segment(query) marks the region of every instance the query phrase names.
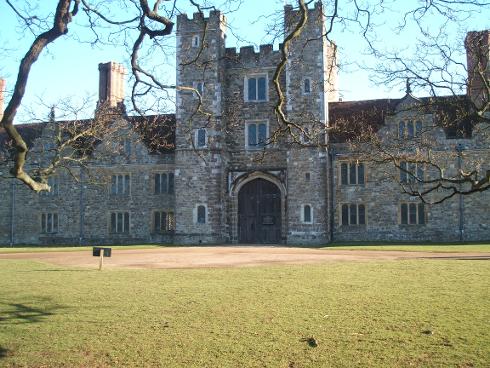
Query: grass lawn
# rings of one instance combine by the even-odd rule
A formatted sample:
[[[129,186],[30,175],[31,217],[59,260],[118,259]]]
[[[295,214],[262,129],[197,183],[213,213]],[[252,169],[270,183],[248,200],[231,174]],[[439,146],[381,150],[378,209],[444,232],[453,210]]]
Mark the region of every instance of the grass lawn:
[[[414,245],[406,244],[389,244],[367,243],[350,244],[338,243],[334,243],[324,247],[314,247],[319,249],[332,250],[383,250],[404,251],[449,252],[490,252],[490,244],[418,244]],[[28,246],[0,247],[0,254],[11,253],[25,253],[52,252],[91,251],[93,246],[70,246],[65,246],[52,247],[40,246]],[[178,245],[150,245],[119,245],[121,246],[107,245],[114,249],[152,249],[162,247],[178,247]]]
[[[93,246],[70,246],[65,246],[54,247],[38,246],[30,246],[0,247],[0,254],[11,253],[28,253],[51,252],[62,252],[85,251],[92,251]],[[120,245],[122,246],[107,245],[113,249],[147,249],[158,248],[162,246],[156,245]]]
[[[490,360],[490,262],[464,260],[417,260],[374,262],[332,262],[320,265],[207,269],[162,270],[158,269],[115,269],[102,271],[64,268],[30,261],[1,260],[0,265],[0,367],[13,367],[258,367],[487,367]]]
[[[490,244],[485,243],[481,244],[472,243],[470,244],[429,244],[389,244],[363,243],[355,244],[338,244],[334,243],[321,249],[344,250],[380,250],[384,251],[388,250],[399,251],[445,252],[490,252]]]

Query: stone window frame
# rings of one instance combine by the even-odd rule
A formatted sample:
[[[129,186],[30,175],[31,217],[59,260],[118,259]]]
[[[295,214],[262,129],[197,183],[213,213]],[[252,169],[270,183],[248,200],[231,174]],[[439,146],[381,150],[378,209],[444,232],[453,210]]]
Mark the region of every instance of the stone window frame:
[[[367,165],[363,162],[356,160],[354,161],[350,160],[343,160],[339,162],[338,166],[339,186],[362,186],[366,185],[367,179]],[[352,171],[352,167],[355,167],[354,172],[356,177],[354,184],[351,179]],[[347,170],[345,176],[344,175],[343,166],[344,164]],[[363,175],[360,175],[360,167],[362,167]],[[359,181],[362,176],[362,183]]]
[[[302,81],[302,85],[301,87],[303,96],[304,95],[311,95],[312,93],[312,78],[310,77],[304,77]],[[308,92],[306,87],[308,81]]]
[[[201,38],[200,35],[193,35],[191,39],[191,47],[195,48],[200,47],[201,42]]]
[[[412,139],[419,136],[422,132],[423,128],[423,124],[421,119],[410,119],[406,120],[400,120],[398,123],[398,139]]]
[[[151,222],[152,221],[151,225],[152,233],[157,234],[161,234],[170,233],[175,231],[175,214],[173,210],[164,209],[152,210]],[[158,219],[159,226],[157,226],[157,217]],[[164,216],[164,221],[162,220]],[[162,224],[164,225],[162,229]]]
[[[201,97],[201,100],[204,96],[205,90],[205,82],[203,81],[194,81],[193,84],[193,89],[194,87],[195,91],[193,91],[193,94],[196,99],[198,99],[198,92]]]
[[[208,147],[208,133],[206,128],[200,127],[202,128],[196,128],[194,131],[194,148],[199,149],[204,149]],[[198,144],[200,143],[199,136],[199,132],[202,132],[200,131],[204,131],[204,144],[202,145]]]
[[[117,172],[111,174],[111,181],[109,185],[109,195],[113,197],[127,196],[131,196],[131,173],[127,172]],[[123,189],[121,193],[119,193],[119,185],[120,177],[124,178],[123,179],[122,187]]]
[[[126,157],[130,157],[132,152],[132,143],[131,139],[126,137],[121,139],[121,146],[122,152]]]
[[[368,213],[366,204],[363,202],[354,203],[352,202],[345,202],[339,204],[339,225],[343,227],[363,227],[367,226],[368,222]],[[363,223],[361,223],[361,218],[359,210],[361,206],[364,208],[363,219]],[[353,216],[352,211],[353,206],[355,206],[355,221],[351,221]],[[345,221],[344,212],[344,208],[347,208],[347,221]]]
[[[305,224],[313,224],[314,218],[314,214],[313,207],[310,203],[306,203],[301,205],[300,218],[302,223]],[[306,221],[305,216],[306,218],[305,213],[306,207],[309,207],[310,211],[310,220],[308,221]]]
[[[130,234],[131,224],[131,215],[130,211],[120,210],[122,211],[109,211],[108,216],[108,230],[109,234],[115,235],[124,234]],[[121,215],[121,227],[119,227],[119,215]],[[114,218],[114,223],[113,221]]]
[[[153,195],[171,195],[175,194],[175,176],[174,172],[170,171],[160,171],[156,172],[153,172],[152,179],[153,177],[152,183]],[[157,188],[157,177],[159,178],[158,181],[158,191]],[[164,176],[165,180],[161,180]],[[165,182],[165,185],[162,183]]]
[[[247,74],[244,78],[244,102],[251,103],[263,103],[269,101],[269,80],[268,73],[253,73]],[[249,79],[256,79],[256,99],[249,99]],[[265,99],[258,99],[259,87],[258,83],[258,79],[264,77],[265,79]]]
[[[267,119],[261,119],[259,120],[249,120],[245,121],[245,149],[248,150],[259,150],[267,148],[267,141],[269,140],[270,134],[270,127],[269,120]],[[252,125],[256,125],[256,138],[258,143],[259,133],[259,132],[258,128],[260,124],[264,124],[265,122],[266,128],[266,139],[264,144],[249,145],[249,126]]]
[[[208,223],[209,214],[208,212],[208,208],[207,204],[203,203],[198,203],[194,205],[193,214],[193,220],[194,224],[199,225],[204,225]],[[204,207],[204,221],[200,221],[202,217],[199,216],[199,211],[200,207]]]
[[[470,140],[473,138],[473,132],[474,126],[472,122],[467,120],[459,122],[458,124],[452,124],[449,126],[444,127],[445,137],[448,140],[463,140],[461,139]]]
[[[423,182],[425,179],[425,173],[426,169],[425,164],[421,163],[413,162],[401,161],[399,171],[399,179],[400,183],[405,184],[411,184],[420,183],[419,180]]]
[[[428,219],[427,212],[427,208],[423,202],[405,201],[399,202],[398,211],[399,225],[408,226],[423,226],[427,225]],[[415,219],[413,218],[415,215]]]
[[[42,212],[40,215],[40,223],[41,231],[39,231],[43,234],[57,234],[59,231],[59,217],[60,217],[58,212]]]
[[[49,192],[47,191],[42,191],[38,194],[43,197],[55,197],[59,196],[60,190],[60,179],[59,175],[52,175],[47,178],[47,183],[50,187],[51,188]]]

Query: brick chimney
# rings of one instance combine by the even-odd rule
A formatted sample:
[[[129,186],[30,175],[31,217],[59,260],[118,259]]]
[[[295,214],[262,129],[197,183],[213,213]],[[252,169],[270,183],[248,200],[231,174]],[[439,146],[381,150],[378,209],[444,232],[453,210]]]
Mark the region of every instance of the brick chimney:
[[[3,117],[4,111],[4,102],[5,90],[6,82],[4,79],[0,79],[0,121]]]
[[[484,103],[488,102],[489,97],[488,92],[485,87],[485,79],[488,84],[490,81],[490,30],[484,30],[486,31],[470,32],[469,31],[465,39],[465,45],[467,56],[467,69],[468,73],[467,94],[470,97],[477,107],[482,107]]]
[[[98,106],[103,104],[109,107],[116,107],[123,102],[125,96],[124,93],[124,77],[127,73],[123,65],[113,62],[99,63],[99,97]]]

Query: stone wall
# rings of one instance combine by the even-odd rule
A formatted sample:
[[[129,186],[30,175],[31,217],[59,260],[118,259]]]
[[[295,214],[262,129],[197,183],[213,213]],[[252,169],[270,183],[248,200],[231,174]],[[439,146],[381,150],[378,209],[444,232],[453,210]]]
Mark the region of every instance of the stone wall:
[[[223,173],[222,130],[222,87],[224,76],[222,64],[225,48],[225,38],[226,18],[218,11],[212,11],[207,19],[196,13],[191,20],[184,15],[178,16],[177,33],[177,85],[181,88],[177,89],[177,118],[175,162],[176,166],[176,230],[175,241],[183,244],[220,243],[224,241],[223,224],[224,215],[222,201]],[[198,209],[201,205],[205,208],[205,217],[202,224],[198,219]],[[197,134],[200,129],[205,131],[204,145],[199,145]]]
[[[157,210],[174,213],[175,201],[175,193],[155,194],[154,185],[154,173],[175,173],[174,154],[150,154],[142,142],[136,139],[137,135],[128,133],[124,136],[132,137],[130,155],[114,154],[109,158],[102,144],[95,150],[93,163],[87,163],[87,168],[81,172],[76,166],[69,171],[61,169],[51,178],[49,184],[56,183],[50,193],[35,193],[19,183],[11,180],[0,180],[0,189],[5,195],[5,200],[0,203],[0,244],[116,244],[139,243],[166,243],[173,242],[173,232],[155,233],[153,226],[153,212]],[[111,212],[129,212],[129,231],[118,234],[110,232]],[[115,174],[128,174],[130,178],[129,193],[122,195],[111,195],[111,177]],[[58,218],[58,227],[56,231],[43,231],[42,222],[42,214],[56,214]],[[44,133],[36,142],[31,151],[38,153],[49,134]],[[113,146],[117,140],[111,140],[109,136],[107,141]],[[48,124],[45,131],[53,131]]]
[[[380,164],[366,160],[366,156],[352,153],[348,144],[335,144],[333,149],[334,187],[334,222],[333,241],[424,241],[445,242],[485,240],[490,239],[490,191],[464,196],[457,195],[439,204],[425,204],[425,224],[401,224],[400,207],[402,203],[421,203],[420,199],[403,193],[400,184],[400,172],[392,163]],[[430,142],[432,149],[432,160],[445,170],[447,175],[455,174],[460,167],[469,172],[475,169],[484,170],[490,159],[490,141],[488,135],[477,124],[471,139],[447,139],[443,128],[438,127],[435,114],[427,112],[423,113],[413,106],[420,102],[410,97],[400,102],[394,114],[386,117],[385,124],[377,134],[390,146],[400,149],[399,154],[405,149],[411,154],[409,141],[405,147],[401,141],[400,146],[394,145],[398,140],[399,121],[421,121],[423,129],[419,140]],[[361,162],[365,165],[365,183],[361,185],[341,184],[341,164]],[[363,204],[366,208],[366,225],[342,226],[342,204]],[[436,169],[424,166],[424,176],[426,180],[437,177]],[[451,192],[440,189],[431,196],[427,196],[427,200],[434,201]],[[461,160],[456,147],[462,147]],[[420,189],[425,189],[421,184]]]

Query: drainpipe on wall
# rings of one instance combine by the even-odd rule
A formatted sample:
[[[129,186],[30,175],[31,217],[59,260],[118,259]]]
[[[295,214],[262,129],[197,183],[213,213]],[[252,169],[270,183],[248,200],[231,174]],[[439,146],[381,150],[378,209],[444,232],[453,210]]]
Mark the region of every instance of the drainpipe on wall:
[[[80,192],[79,203],[80,211],[79,209],[80,216],[79,220],[80,222],[79,245],[81,246],[83,245],[84,231],[84,183],[83,168],[80,168]]]
[[[10,246],[13,247],[15,242],[15,216],[15,182],[16,181],[12,180],[11,187],[11,202],[10,231]]]
[[[327,149],[328,163],[329,163],[327,184],[329,192],[329,198],[330,220],[329,218],[330,224],[330,242],[334,242],[334,212],[335,208],[334,199],[334,158],[335,152],[333,148]]]
[[[459,196],[459,240],[461,243],[464,239],[464,202],[463,195],[460,193]],[[457,167],[458,165],[458,176],[461,171],[462,165],[462,152],[464,148],[461,144],[457,144],[459,145],[456,145],[456,150],[458,154]],[[459,184],[459,189],[461,193],[462,187],[462,183]]]

